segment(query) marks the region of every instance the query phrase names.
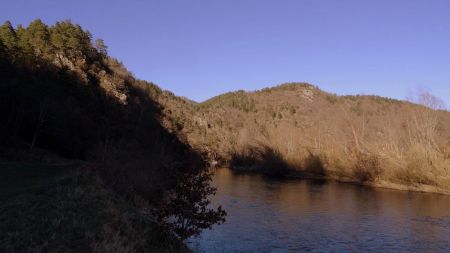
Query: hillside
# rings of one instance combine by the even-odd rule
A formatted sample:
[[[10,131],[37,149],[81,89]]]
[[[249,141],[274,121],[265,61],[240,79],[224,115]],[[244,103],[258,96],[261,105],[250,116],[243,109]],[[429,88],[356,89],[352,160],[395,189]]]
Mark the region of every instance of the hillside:
[[[0,124],[0,179],[13,178],[20,184],[39,185],[46,174],[40,174],[40,168],[55,167],[51,157],[58,156],[74,161],[81,161],[89,183],[77,185],[77,179],[73,177],[76,167],[64,174],[74,182],[68,191],[90,192],[90,187],[104,190],[113,196],[102,195],[102,200],[107,201],[109,197],[121,199],[115,204],[132,206],[141,217],[150,221],[147,229],[159,231],[178,242],[224,220],[225,211],[208,209],[208,197],[216,191],[209,184],[211,178],[207,165],[200,154],[186,142],[173,133],[172,127],[177,125],[163,113],[163,107],[158,101],[174,97],[170,92],[165,92],[155,85],[137,79],[117,60],[108,55],[107,48],[102,39],[93,40],[92,35],[78,25],[65,21],[49,26],[36,19],[26,27],[21,26],[13,27],[10,22],[5,22],[0,28],[0,112],[2,116]],[[1,227],[0,251],[7,250],[1,247],[13,247],[18,251],[26,251],[27,241],[36,239],[14,237],[18,227],[12,226]],[[43,184],[37,198],[52,200],[44,193],[57,191],[61,184],[57,183]],[[52,229],[52,221],[43,216],[46,212],[38,212],[36,218],[43,221],[42,230]],[[93,204],[89,199],[81,199],[78,205],[69,203],[75,212]],[[128,250],[133,252],[142,251],[165,246],[154,244],[144,248],[138,242]],[[57,249],[48,247],[45,237],[38,237],[34,243],[45,251]],[[20,176],[22,168],[26,171],[35,169],[37,177]],[[92,248],[97,242],[95,236],[82,241]],[[56,244],[67,247],[78,238],[71,238]],[[12,201],[17,198],[33,199],[25,192],[25,196],[12,194]],[[120,227],[113,227],[110,236],[121,232]],[[55,203],[40,202],[42,210]],[[106,224],[95,224],[98,228],[108,225],[110,221],[102,219]],[[105,243],[112,243],[115,238],[104,238]],[[85,227],[94,226],[86,220]],[[119,218],[127,219],[127,215]]]
[[[188,251],[182,240],[224,221],[225,211],[221,208],[209,209],[209,197],[216,192],[210,185],[211,173],[207,159],[214,165],[221,162],[238,171],[263,173],[270,176],[286,176],[335,180],[375,186],[450,194],[450,113],[444,110],[438,98],[426,93],[420,94],[413,103],[374,96],[335,96],[307,83],[291,83],[251,92],[239,91],[224,94],[199,103],[180,97],[153,84],[134,77],[120,61],[109,56],[103,39],[94,40],[91,34],[78,25],[65,21],[49,26],[36,19],[26,27],[14,27],[7,21],[0,28],[0,172],[2,211],[0,218],[0,251],[68,251],[114,251],[145,252],[149,251],[176,252]]]
[[[179,239],[168,233],[153,221],[141,213],[140,208],[114,193],[102,180],[89,165],[83,162],[67,160],[53,157],[53,161],[39,162],[30,160],[24,161],[0,161],[0,203],[0,249],[4,252],[141,252],[190,252],[187,248]]]
[[[429,107],[439,109],[440,100],[428,93],[420,94],[416,100],[420,104],[374,96],[338,96],[323,91],[309,84],[303,83],[291,83],[252,92],[237,91],[218,96],[204,102],[187,106],[189,112],[178,117],[194,112],[194,116],[185,119],[183,132],[194,146],[201,146],[216,154],[236,169],[251,170],[260,170],[269,174],[284,174],[294,170],[303,176],[334,179],[395,188],[430,191],[449,192],[450,182],[450,112],[442,110],[433,110]]]

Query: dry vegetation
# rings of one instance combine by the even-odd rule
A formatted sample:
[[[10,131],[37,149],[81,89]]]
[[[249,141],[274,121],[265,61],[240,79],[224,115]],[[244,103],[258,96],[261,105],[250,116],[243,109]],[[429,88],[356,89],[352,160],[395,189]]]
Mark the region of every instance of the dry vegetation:
[[[437,98],[426,92],[422,92],[409,102],[374,96],[338,96],[324,92],[314,86],[304,83],[290,83],[253,92],[238,91],[218,96],[202,103],[179,106],[175,103],[165,104],[167,110],[183,120],[183,127],[180,132],[186,136],[190,143],[227,162],[232,166],[241,170],[245,167],[252,171],[262,168],[265,174],[275,163],[278,170],[281,165],[304,176],[327,178],[395,188],[443,192],[450,193],[450,161],[449,157],[450,137],[450,112],[443,110],[443,103]],[[190,111],[182,111],[183,107]]]

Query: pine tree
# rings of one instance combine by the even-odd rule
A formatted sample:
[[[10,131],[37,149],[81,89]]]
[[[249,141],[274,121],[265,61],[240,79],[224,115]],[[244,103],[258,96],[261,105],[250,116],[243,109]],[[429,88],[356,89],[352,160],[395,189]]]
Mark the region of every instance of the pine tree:
[[[30,23],[30,24],[26,30],[25,34],[26,38],[33,49],[33,53],[38,56],[41,55],[49,55],[52,51],[52,47],[50,41],[50,34],[47,26],[39,19],[38,19]]]
[[[17,38],[16,33],[10,21],[6,21],[1,27],[0,25],[0,39],[5,47],[6,47],[6,50],[10,52],[8,53],[13,53],[16,51],[17,47]]]
[[[9,70],[10,66],[9,60],[9,56],[6,48],[2,41],[0,39],[0,76],[6,76]]]
[[[51,42],[57,51],[72,59],[83,56],[91,57],[95,50],[91,44],[92,35],[88,32],[83,30],[79,25],[75,25],[68,21],[64,21],[62,22],[57,22],[50,30],[50,34]]]
[[[104,56],[108,55],[107,54],[107,46],[105,44],[103,39],[97,39],[95,42],[95,47],[100,54]]]

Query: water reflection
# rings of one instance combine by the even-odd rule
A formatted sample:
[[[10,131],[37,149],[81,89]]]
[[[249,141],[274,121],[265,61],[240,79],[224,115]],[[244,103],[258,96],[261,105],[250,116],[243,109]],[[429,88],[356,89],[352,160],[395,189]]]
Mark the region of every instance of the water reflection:
[[[436,194],[428,194],[369,188],[353,185],[319,181],[280,180],[268,179],[258,175],[235,174],[227,169],[218,169],[213,182],[218,189],[217,195],[213,199],[213,205],[222,204],[228,213],[227,220],[224,224],[204,232],[200,236],[189,241],[190,247],[199,252],[359,252],[363,251],[380,252],[450,252],[450,197]]]

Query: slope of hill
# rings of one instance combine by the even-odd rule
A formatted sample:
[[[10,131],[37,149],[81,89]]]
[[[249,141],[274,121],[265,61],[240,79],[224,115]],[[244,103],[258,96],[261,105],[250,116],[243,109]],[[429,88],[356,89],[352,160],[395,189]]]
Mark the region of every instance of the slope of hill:
[[[338,96],[324,92],[310,84],[302,83],[290,83],[253,92],[238,91],[220,95],[202,103],[192,104],[189,110],[196,112],[186,122],[183,131],[192,145],[205,147],[229,163],[234,169],[259,170],[265,173],[279,175],[293,172],[299,176],[327,178],[402,189],[444,192],[449,193],[450,181],[450,112],[442,110],[433,110],[428,107],[439,109],[440,104],[438,99],[429,94],[421,94],[418,101],[425,105],[374,96]]]
[[[186,246],[177,238],[163,230],[145,215],[141,213],[141,208],[120,197],[104,184],[101,179],[88,163],[58,158],[53,155],[46,154],[47,158],[52,157],[52,161],[46,161],[24,160],[22,155],[22,161],[0,161],[0,222],[0,248],[2,252],[178,252],[190,252]],[[36,149],[34,154],[43,155],[42,151]]]
[[[102,40],[93,41],[91,33],[68,21],[58,22],[50,27],[36,19],[26,27],[19,26],[15,28],[8,21],[0,27],[0,112],[2,116],[0,124],[0,159],[4,161],[22,162],[29,156],[33,157],[32,162],[38,164],[27,166],[37,168],[47,159],[47,155],[36,156],[39,150],[45,149],[64,157],[84,161],[95,175],[99,177],[106,188],[134,207],[161,230],[183,239],[215,223],[223,221],[224,211],[208,209],[208,196],[215,192],[209,185],[210,176],[205,163],[199,153],[173,133],[172,127],[178,125],[164,115],[160,101],[171,99],[173,95],[150,83],[135,79],[119,61],[108,56],[107,49]],[[7,165],[2,164],[1,177],[10,177],[14,170],[2,170]],[[2,230],[0,238],[14,232],[15,227],[7,227],[13,231]],[[25,241],[14,246],[16,250],[23,251],[19,246],[27,247]],[[88,191],[87,185],[80,185],[81,191]],[[32,180],[25,177],[19,180]]]

